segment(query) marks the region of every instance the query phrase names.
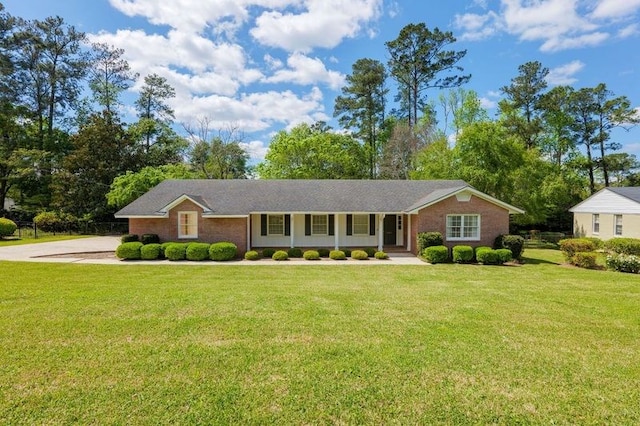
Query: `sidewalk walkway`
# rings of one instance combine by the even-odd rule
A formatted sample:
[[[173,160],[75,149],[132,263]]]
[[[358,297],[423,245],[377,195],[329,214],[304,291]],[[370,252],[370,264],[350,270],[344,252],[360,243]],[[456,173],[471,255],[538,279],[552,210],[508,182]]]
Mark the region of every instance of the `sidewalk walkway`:
[[[163,264],[191,266],[204,265],[333,265],[426,265],[423,261],[409,253],[389,253],[390,258],[386,260],[380,260],[358,261],[350,259],[345,261],[336,261],[328,259],[322,259],[318,261],[307,261],[303,259],[291,259],[287,261],[275,261],[268,259],[262,259],[258,261],[248,261],[242,260],[227,262],[173,262],[165,260],[159,261],[124,261],[117,259],[115,255],[95,256],[99,253],[113,252],[120,243],[120,237],[112,236],[102,236],[51,242],[0,247],[0,261],[17,261],[63,263],[104,264],[133,265],[155,264],[156,265]]]

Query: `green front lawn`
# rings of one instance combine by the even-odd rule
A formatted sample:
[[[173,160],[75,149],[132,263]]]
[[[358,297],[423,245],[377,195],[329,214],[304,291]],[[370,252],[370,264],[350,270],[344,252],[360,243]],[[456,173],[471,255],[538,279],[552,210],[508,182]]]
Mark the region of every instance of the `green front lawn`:
[[[0,262],[0,424],[434,424],[540,423],[547,424],[640,424],[640,278],[636,275],[575,269],[556,264],[563,261],[558,251],[527,250],[525,266],[426,265],[414,266],[374,265],[229,266],[215,265],[89,265]]]

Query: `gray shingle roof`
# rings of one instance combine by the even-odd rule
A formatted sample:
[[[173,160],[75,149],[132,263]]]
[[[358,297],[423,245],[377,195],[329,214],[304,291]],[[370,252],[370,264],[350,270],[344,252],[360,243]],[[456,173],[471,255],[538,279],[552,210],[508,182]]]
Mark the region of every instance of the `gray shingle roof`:
[[[608,187],[607,189],[619,195],[623,196],[632,200],[636,202],[640,203],[640,187]]]
[[[251,213],[290,212],[354,212],[385,213],[409,211],[471,187],[466,182],[459,180],[413,180],[409,181],[373,180],[166,180],[161,183],[133,202],[116,213],[116,217],[124,217],[162,215],[161,210],[176,200],[185,195],[211,210],[213,215],[247,215]]]

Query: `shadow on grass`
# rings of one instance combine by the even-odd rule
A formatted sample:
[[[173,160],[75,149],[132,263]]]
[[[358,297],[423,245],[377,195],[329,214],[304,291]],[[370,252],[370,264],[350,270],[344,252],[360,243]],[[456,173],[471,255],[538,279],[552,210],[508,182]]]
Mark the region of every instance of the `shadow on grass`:
[[[544,259],[539,258],[535,258],[524,256],[523,255],[522,260],[524,264],[535,265],[547,264],[552,265],[560,265],[561,263]]]

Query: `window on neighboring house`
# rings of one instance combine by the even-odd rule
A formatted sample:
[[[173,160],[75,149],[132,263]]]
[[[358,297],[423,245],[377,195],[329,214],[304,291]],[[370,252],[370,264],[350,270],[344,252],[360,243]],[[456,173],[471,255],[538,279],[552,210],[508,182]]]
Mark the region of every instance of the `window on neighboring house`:
[[[187,211],[183,212],[178,212],[178,238],[198,238],[198,216],[197,212],[193,211]]]
[[[591,231],[595,234],[597,234],[599,233],[600,223],[599,218],[599,214],[593,214],[592,218],[593,222],[593,231]]]
[[[312,225],[312,235],[328,235],[328,215],[311,215]]]
[[[480,240],[480,215],[448,215],[446,225],[446,236],[447,240]]]
[[[268,215],[268,235],[284,235],[284,215]]]
[[[353,235],[369,235],[369,214],[353,214]]]
[[[623,216],[621,215],[615,215],[614,220],[615,225],[615,229],[614,232],[616,236],[622,236],[623,228]]]

